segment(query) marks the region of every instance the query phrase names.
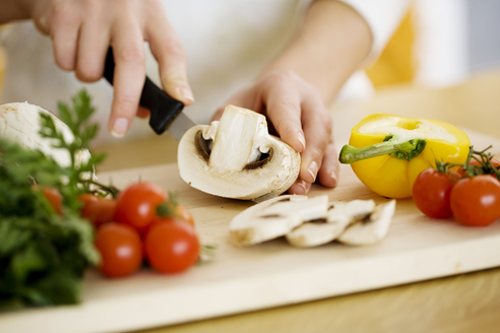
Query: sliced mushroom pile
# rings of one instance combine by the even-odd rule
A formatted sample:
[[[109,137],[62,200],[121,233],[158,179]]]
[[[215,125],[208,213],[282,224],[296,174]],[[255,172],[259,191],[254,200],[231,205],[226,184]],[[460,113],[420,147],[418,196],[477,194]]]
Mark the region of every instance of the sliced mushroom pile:
[[[298,247],[313,247],[325,244],[336,240],[347,245],[367,245],[375,243],[383,239],[387,233],[395,210],[396,201],[392,200],[376,206],[374,200],[355,200],[348,202],[328,202],[328,196],[317,196],[310,199],[306,196],[287,195],[271,199],[255,205],[238,214],[230,223],[230,236],[233,243],[237,246],[249,246],[284,236],[291,245]]]
[[[201,191],[214,195],[223,197],[250,200],[272,193],[278,195],[286,191],[297,178],[300,168],[300,155],[292,147],[268,133],[267,122],[263,115],[244,108],[228,105],[225,110],[220,120],[208,125],[194,126],[183,135],[178,148],[178,164],[181,178],[191,186]]]

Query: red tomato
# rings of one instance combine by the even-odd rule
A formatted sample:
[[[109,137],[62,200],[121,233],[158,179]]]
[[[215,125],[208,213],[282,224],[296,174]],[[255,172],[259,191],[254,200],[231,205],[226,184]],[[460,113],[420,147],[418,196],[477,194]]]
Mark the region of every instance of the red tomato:
[[[146,182],[131,185],[118,195],[115,216],[115,221],[121,223],[126,224],[132,227],[140,233],[144,233],[148,228],[155,218],[156,214],[156,207],[161,203],[167,199],[167,194],[158,186],[154,184]]]
[[[143,258],[142,251],[142,245],[141,240],[137,232],[132,228],[126,225],[110,222],[103,225],[97,229],[95,244],[100,253],[102,260],[99,268],[102,273],[109,277],[121,277],[129,275],[136,271],[140,267]]]
[[[189,224],[175,221],[167,217],[163,222],[155,223],[146,235],[145,243],[146,255],[151,266],[156,270],[163,273],[178,273],[186,270],[194,264],[198,260],[200,247],[198,239],[193,228]]]
[[[413,189],[413,200],[421,212],[428,216],[435,218],[441,218],[445,219],[451,217],[453,213],[450,206],[450,193],[454,184],[459,177],[456,173],[442,173],[434,169],[430,168],[421,172],[414,182]]]
[[[62,203],[63,199],[61,195],[57,189],[50,187],[43,187],[42,192],[45,197],[49,202],[56,213],[60,215],[62,214]]]
[[[183,205],[177,204],[176,208],[174,212],[174,216],[179,220],[185,222],[189,224],[193,227],[195,227],[194,219],[193,218],[191,214]]]
[[[495,159],[491,159],[491,164],[492,162],[493,167],[497,168],[500,167],[500,161],[499,161]],[[470,165],[479,167],[480,165],[481,167],[481,163],[476,160],[472,159],[469,164]],[[463,169],[462,167],[459,167],[457,171],[458,174],[463,177],[464,176],[466,176],[466,174]],[[496,177],[496,175],[492,175],[495,177]]]
[[[99,200],[99,197],[91,193],[85,193],[78,196],[78,201],[80,201],[83,205],[81,209],[84,210],[87,205],[91,202],[95,202]]]
[[[456,221],[465,225],[472,226],[486,226],[492,223],[500,217],[500,182],[496,179],[488,175],[479,175],[479,176],[463,178],[456,183],[451,192],[450,200],[451,204],[451,208],[455,216]]]
[[[116,209],[116,201],[112,199],[107,199],[96,196],[89,194],[97,199],[95,200],[90,200],[85,203],[81,211],[82,217],[86,218],[91,221],[96,228],[105,223],[113,221]]]

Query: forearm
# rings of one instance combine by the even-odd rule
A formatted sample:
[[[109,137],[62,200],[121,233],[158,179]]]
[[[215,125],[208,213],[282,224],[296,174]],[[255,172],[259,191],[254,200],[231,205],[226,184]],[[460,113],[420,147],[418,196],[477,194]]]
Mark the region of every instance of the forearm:
[[[0,25],[11,21],[29,18],[28,14],[24,7],[24,1],[18,0],[0,0]]]
[[[316,87],[320,92],[324,102],[328,103],[333,100],[339,90],[352,73],[357,69],[369,53],[371,48],[372,38],[370,28],[364,20],[354,9],[343,3],[332,0],[316,0],[310,6],[305,16],[303,23],[290,43],[266,69],[263,74],[276,70],[291,70]]]

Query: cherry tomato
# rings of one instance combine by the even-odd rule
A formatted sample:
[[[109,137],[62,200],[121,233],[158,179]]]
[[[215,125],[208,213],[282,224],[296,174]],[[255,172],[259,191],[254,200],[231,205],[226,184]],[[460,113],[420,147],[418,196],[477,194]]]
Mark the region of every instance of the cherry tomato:
[[[145,242],[146,255],[151,266],[156,270],[163,273],[178,273],[186,270],[194,264],[198,260],[200,247],[199,242],[193,227],[186,223],[181,222],[177,222],[167,217],[163,222],[155,223],[146,235]]]
[[[45,187],[41,190],[44,196],[49,202],[56,213],[60,215],[62,214],[62,203],[63,199],[61,195],[57,189],[50,187]]]
[[[446,219],[452,216],[453,214],[450,204],[450,194],[453,186],[459,177],[458,174],[451,172],[443,173],[431,168],[429,168],[421,172],[414,182],[413,189],[413,199],[419,210],[429,217]]]
[[[143,257],[141,240],[137,232],[132,228],[126,225],[111,222],[102,225],[98,228],[96,233],[95,244],[101,255],[102,260],[99,268],[102,273],[109,277],[121,277],[129,275],[136,271],[141,265]]]
[[[167,199],[167,194],[158,186],[154,184],[146,182],[142,182],[130,186],[120,193],[117,199],[115,217],[115,221],[121,223],[126,224],[132,227],[140,233],[144,233],[156,217],[156,207],[161,203]]]
[[[469,164],[470,165],[478,167],[482,166],[481,165],[481,163],[474,159],[472,159]],[[491,159],[491,164],[492,162],[493,167],[497,168],[500,167],[500,161],[499,161],[495,159]],[[466,176],[467,176],[462,167],[459,167],[457,171],[458,174],[463,177]],[[496,177],[496,175],[492,175],[495,177]]]
[[[79,201],[83,204],[82,209],[82,210],[91,202],[95,202],[99,200],[99,197],[91,193],[85,193],[78,196],[78,201]]]
[[[463,178],[456,183],[453,188],[450,196],[451,208],[455,216],[456,221],[465,225],[472,226],[486,226],[492,223],[500,217],[500,182],[496,179],[488,175],[479,175],[479,176]]]
[[[91,221],[96,228],[105,223],[113,221],[115,213],[116,207],[116,201],[113,199],[107,199],[87,193],[79,196],[78,200],[82,202],[83,206],[81,210],[82,217],[86,218]]]

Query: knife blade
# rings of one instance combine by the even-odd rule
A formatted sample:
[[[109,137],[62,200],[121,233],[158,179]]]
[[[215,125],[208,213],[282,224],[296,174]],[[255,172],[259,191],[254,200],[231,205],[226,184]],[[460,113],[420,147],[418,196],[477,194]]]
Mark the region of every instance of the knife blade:
[[[182,112],[184,104],[170,96],[146,76],[145,83],[141,94],[140,105],[146,108],[150,111],[150,116],[149,125],[159,136],[166,131],[175,139],[179,141],[188,129],[196,125],[189,117]],[[104,78],[113,86],[113,81],[115,65],[113,51],[110,46],[106,56],[104,72]]]

